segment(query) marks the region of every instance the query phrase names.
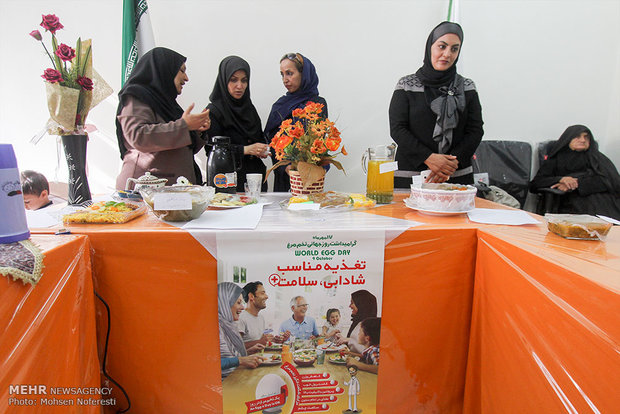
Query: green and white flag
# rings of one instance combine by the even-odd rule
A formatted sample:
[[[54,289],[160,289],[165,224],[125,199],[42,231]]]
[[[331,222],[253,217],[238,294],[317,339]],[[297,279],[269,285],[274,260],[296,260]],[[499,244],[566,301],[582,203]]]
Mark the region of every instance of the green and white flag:
[[[130,75],[139,57],[140,57],[149,50],[155,47],[155,43],[146,0],[123,0],[123,15],[122,38],[122,70],[121,81],[123,86]]]
[[[449,0],[448,10],[447,21],[458,23],[460,19],[459,0]]]

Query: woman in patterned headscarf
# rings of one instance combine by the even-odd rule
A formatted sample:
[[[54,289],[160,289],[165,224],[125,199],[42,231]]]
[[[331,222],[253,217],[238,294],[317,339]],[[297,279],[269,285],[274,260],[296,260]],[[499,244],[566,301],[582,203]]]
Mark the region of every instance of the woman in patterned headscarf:
[[[242,365],[249,368],[256,368],[262,360],[260,356],[248,354],[235,322],[245,307],[242,295],[242,288],[231,282],[223,282],[218,285],[218,312],[219,326],[222,379],[228,376],[237,366]]]
[[[315,67],[310,59],[298,53],[288,53],[280,59],[280,74],[287,93],[278,99],[272,106],[265,128],[265,134],[269,143],[278,131],[281,123],[286,119],[292,119],[292,113],[295,109],[304,107],[309,102],[323,104],[322,112],[318,115],[322,118],[328,118],[327,101],[319,95],[318,86],[319,80]],[[279,166],[274,172],[274,192],[286,192],[290,190],[290,183],[288,173],[290,166]],[[275,153],[272,151],[272,160],[276,164]]]
[[[423,66],[414,74],[403,77],[398,81],[390,104],[389,113],[391,136],[398,145],[396,157],[399,168],[395,173],[395,187],[408,188],[412,181],[411,177],[425,170],[431,170],[427,182],[448,182],[467,184],[473,184],[473,171],[471,165],[471,158],[483,136],[481,107],[474,83],[470,79],[464,78],[457,73],[456,66],[463,41],[463,33],[459,24],[448,22],[443,22],[434,28],[427,39]]]

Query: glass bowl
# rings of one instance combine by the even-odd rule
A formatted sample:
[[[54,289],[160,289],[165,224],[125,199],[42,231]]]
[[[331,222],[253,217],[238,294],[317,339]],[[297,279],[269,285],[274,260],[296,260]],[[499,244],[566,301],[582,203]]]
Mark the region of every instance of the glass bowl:
[[[162,220],[174,222],[188,221],[199,218],[207,208],[210,201],[213,197],[215,193],[215,187],[193,185],[181,186],[176,185],[154,188],[150,187],[140,189],[140,194],[155,216]]]

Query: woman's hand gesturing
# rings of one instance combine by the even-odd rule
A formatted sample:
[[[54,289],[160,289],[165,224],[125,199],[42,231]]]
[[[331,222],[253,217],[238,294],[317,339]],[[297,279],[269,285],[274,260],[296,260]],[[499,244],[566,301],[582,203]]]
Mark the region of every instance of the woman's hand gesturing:
[[[209,109],[206,109],[199,113],[195,114],[190,114],[194,107],[194,103],[192,103],[184,112],[182,116],[188,126],[188,129],[191,131],[197,130],[201,132],[209,129],[211,121],[209,115]]]

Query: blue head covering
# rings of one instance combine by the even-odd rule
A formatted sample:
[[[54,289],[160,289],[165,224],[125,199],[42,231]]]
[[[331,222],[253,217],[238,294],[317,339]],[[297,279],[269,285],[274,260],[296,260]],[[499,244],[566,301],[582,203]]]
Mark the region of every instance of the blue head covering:
[[[290,118],[293,110],[297,108],[302,104],[313,99],[319,95],[318,87],[319,79],[314,65],[308,58],[298,53],[303,62],[302,77],[300,86],[298,90],[294,92],[288,92],[277,100],[273,105],[265,127],[266,134],[279,127],[280,123],[285,119]]]

